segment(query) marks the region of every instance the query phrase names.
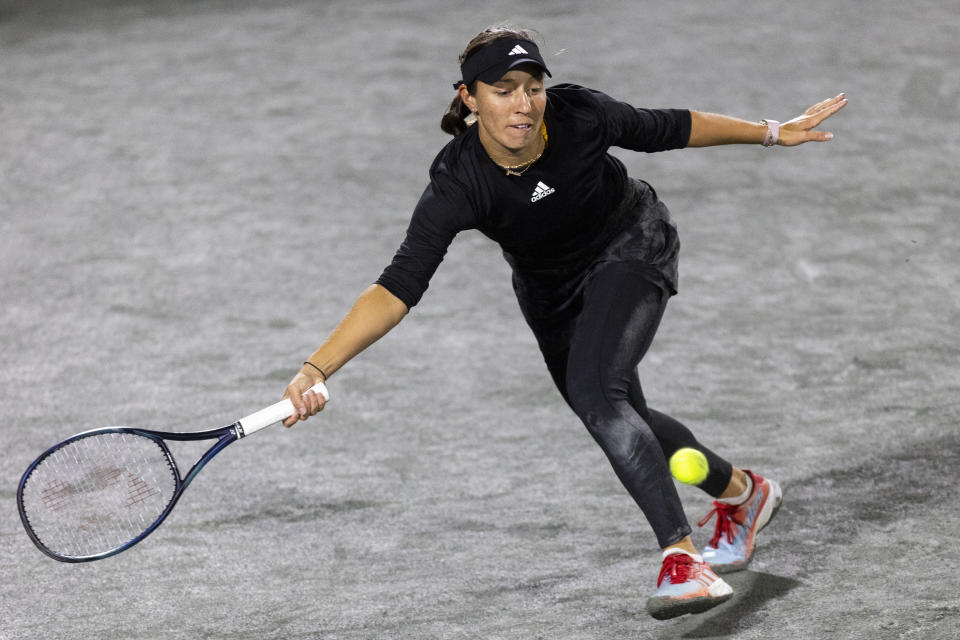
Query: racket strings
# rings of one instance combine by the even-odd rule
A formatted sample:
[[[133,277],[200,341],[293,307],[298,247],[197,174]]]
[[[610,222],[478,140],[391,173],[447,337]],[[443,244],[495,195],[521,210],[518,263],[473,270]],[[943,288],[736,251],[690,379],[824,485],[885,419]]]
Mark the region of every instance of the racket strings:
[[[23,508],[31,530],[40,543],[55,554],[66,557],[83,557],[101,554],[123,546],[141,535],[161,516],[174,496],[178,480],[176,471],[166,449],[152,439],[132,433],[110,432],[101,433],[71,441],[44,458],[30,473],[23,488]]]

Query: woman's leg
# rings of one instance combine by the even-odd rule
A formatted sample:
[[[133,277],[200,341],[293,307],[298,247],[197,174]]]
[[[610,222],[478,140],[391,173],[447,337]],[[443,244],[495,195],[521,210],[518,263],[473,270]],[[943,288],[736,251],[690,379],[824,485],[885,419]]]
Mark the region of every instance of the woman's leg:
[[[708,460],[709,470],[707,478],[698,486],[713,498],[726,498],[741,494],[745,487],[745,474],[740,470],[735,468],[727,461],[700,443],[689,429],[671,416],[649,408],[646,403],[636,366],[631,371],[628,398],[631,405],[652,430],[660,445],[666,460],[677,450],[684,447],[696,448],[704,453]],[[570,346],[582,306],[575,307],[572,313],[552,325],[542,321],[529,321],[537,336],[548,369],[557,387],[566,402],[571,403],[566,389],[567,371],[570,358]]]
[[[549,320],[536,321],[524,308],[552,375],[564,398],[579,416],[607,456],[623,484],[645,514],[664,553],[657,589],[647,601],[648,612],[660,619],[706,610],[732,597],[732,589],[710,569],[691,542],[690,531],[668,467],[664,446],[675,449],[678,443],[696,444],[695,438],[683,425],[667,416],[647,409],[635,368],[648,349],[661,319],[668,296],[647,279],[645,270],[627,261],[606,264],[593,274],[580,300]],[[720,469],[716,483],[721,483],[724,472]],[[719,470],[725,463],[717,457]]]
[[[630,402],[638,412],[649,424],[661,446],[665,459],[669,461],[670,457],[680,448],[693,448],[702,452],[707,459],[709,471],[707,477],[697,486],[713,498],[719,498],[731,485],[735,470],[730,463],[700,443],[691,431],[684,425],[669,415],[650,409],[646,405],[638,375],[635,374],[631,387]]]
[[[666,305],[667,295],[647,278],[642,266],[628,261],[603,264],[593,274],[583,293],[583,303],[571,336],[562,389],[568,402],[606,454],[620,480],[646,516],[662,548],[677,544],[689,536],[691,530],[685,516],[660,443],[650,424],[638,411],[631,399],[637,400],[636,368],[652,342]]]

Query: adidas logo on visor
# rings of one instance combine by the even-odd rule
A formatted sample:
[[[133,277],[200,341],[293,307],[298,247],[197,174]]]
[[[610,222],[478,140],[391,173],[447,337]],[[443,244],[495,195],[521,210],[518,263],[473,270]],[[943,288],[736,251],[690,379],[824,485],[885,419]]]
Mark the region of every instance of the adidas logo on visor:
[[[509,53],[508,55],[511,56],[522,54],[528,54],[528,52],[523,48],[519,45],[516,45]]]
[[[545,197],[555,192],[555,189],[546,185],[542,181],[539,182],[534,191],[531,198],[531,202],[536,202]]]

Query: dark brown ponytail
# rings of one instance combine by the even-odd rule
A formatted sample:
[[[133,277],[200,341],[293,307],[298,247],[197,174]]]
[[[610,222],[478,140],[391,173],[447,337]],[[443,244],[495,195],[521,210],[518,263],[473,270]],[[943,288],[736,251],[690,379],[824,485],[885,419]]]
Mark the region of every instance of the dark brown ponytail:
[[[444,132],[453,136],[457,136],[467,130],[468,125],[465,119],[470,112],[469,108],[464,104],[458,92],[451,103],[447,113],[443,117],[441,121],[441,128]],[[475,89],[475,85],[469,88]]]
[[[535,41],[535,34],[529,30],[503,25],[495,25],[487,28],[472,39],[458,59],[461,65],[472,55],[490,42],[502,38],[514,38]],[[465,118],[471,113],[458,94],[451,103],[441,122],[441,129],[446,133],[456,136],[466,131],[469,126]],[[472,83],[467,88],[470,95],[474,95],[476,88],[476,83]]]

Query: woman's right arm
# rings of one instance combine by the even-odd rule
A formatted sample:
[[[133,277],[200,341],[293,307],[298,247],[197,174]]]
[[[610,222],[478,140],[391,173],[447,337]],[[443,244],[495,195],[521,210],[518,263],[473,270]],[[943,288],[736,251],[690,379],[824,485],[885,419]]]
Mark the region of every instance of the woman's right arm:
[[[284,426],[291,426],[298,420],[304,420],[322,410],[325,403],[323,397],[307,390],[319,381],[323,381],[350,360],[387,333],[398,324],[408,312],[407,305],[382,286],[375,284],[364,291],[328,338],[310,357],[286,388],[284,397],[291,399],[296,411],[284,421]]]
[[[458,181],[443,173],[435,173],[431,168],[431,180],[415,208],[404,240],[389,264],[376,282],[363,292],[329,337],[310,357],[290,383],[283,395],[293,403],[296,412],[283,421],[285,426],[291,426],[298,420],[305,420],[324,408],[325,400],[309,389],[318,381],[323,381],[354,357],[394,328],[419,301],[457,232],[475,226],[473,210],[465,189]]]

